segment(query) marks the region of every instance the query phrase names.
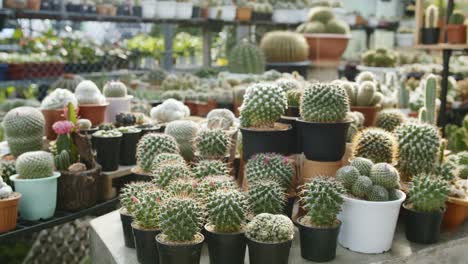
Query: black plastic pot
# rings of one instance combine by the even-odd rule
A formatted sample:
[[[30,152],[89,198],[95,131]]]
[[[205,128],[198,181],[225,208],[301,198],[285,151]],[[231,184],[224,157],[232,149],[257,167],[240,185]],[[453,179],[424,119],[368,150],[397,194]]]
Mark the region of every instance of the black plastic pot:
[[[440,229],[445,209],[434,212],[429,213],[423,212],[418,212],[408,208],[406,204],[403,205],[405,224],[405,230],[406,238],[410,241],[417,243],[424,244],[430,244],[435,243],[439,240],[440,236]]]
[[[300,114],[299,107],[297,107],[289,106],[287,110],[286,109],[286,113],[285,116],[290,117],[300,117]]]
[[[280,123],[287,124],[291,125],[292,129],[290,136],[289,142],[292,143],[288,146],[290,147],[289,152],[292,154],[298,154],[302,153],[302,146],[298,132],[297,123],[297,119],[296,117],[282,116],[278,122]]]
[[[293,130],[290,125],[287,129],[283,130],[259,130],[247,128],[240,128],[242,135],[243,153],[243,157],[244,161],[248,160],[254,155],[260,153],[267,153],[272,152],[284,155],[288,155],[291,154],[290,146],[292,143],[291,141]]]
[[[149,133],[162,133],[164,132],[164,128],[163,127],[158,125],[159,126],[153,125],[138,125],[140,126],[136,126],[136,128],[141,129],[141,137]]]
[[[164,242],[160,240],[160,235],[156,236],[157,247],[159,254],[159,263],[164,264],[199,264],[200,262],[201,252],[204,240],[203,234],[198,234],[203,237],[202,241],[196,244],[180,245],[171,245]]]
[[[159,263],[159,257],[158,250],[155,239],[156,236],[162,232],[159,230],[149,230],[141,229],[134,223],[132,223],[132,229],[135,241],[135,246],[137,258],[139,263],[144,264],[155,264]]]
[[[138,17],[142,17],[142,7],[140,6],[134,6],[132,11],[133,15],[134,16]]]
[[[212,231],[205,225],[205,233],[206,241],[208,244],[209,256],[211,264],[244,264],[246,245],[246,239],[243,233],[217,233]]]
[[[257,242],[247,238],[247,242],[249,250],[249,256],[250,264],[287,264],[288,262],[290,249],[292,244],[292,240],[281,243],[273,243],[275,244],[267,243],[263,243]]]
[[[119,161],[120,165],[135,165],[136,163],[136,148],[137,144],[141,137],[141,131],[134,133],[123,133],[123,134],[120,147],[120,156]]]
[[[437,44],[439,41],[440,29],[438,28],[422,28],[421,31],[421,42],[424,44]]]
[[[79,133],[82,135],[89,135],[89,136],[98,131],[98,129],[96,126],[95,128],[85,129],[80,130]]]
[[[118,137],[98,137],[92,136],[93,145],[95,146],[97,154],[97,161],[102,167],[102,171],[113,171],[117,170],[119,166],[120,150],[120,143],[122,139],[122,136]]]
[[[351,121],[345,121],[337,123],[320,123],[308,122],[298,119],[297,121],[300,139],[302,144],[302,150],[305,156],[309,160],[327,162],[340,161],[344,154],[346,147],[346,137]]]
[[[133,217],[120,211],[120,217],[122,225],[123,232],[124,238],[124,243],[126,247],[131,248],[135,248],[135,242],[134,238],[131,224],[133,220]]]
[[[296,198],[297,197],[289,197],[288,196],[286,205],[283,212],[283,214],[284,214],[290,218],[292,218],[292,216],[294,205]]]
[[[333,260],[336,256],[337,240],[339,232],[341,225],[341,221],[336,227],[328,228],[318,228],[301,225],[299,217],[297,224],[299,230],[301,251],[301,255],[304,259],[316,262],[325,262]]]
[[[201,7],[195,6],[193,6],[192,13],[192,18],[200,18],[201,16]]]
[[[295,62],[283,62],[267,63],[266,68],[268,70],[276,70],[282,73],[292,73],[296,72],[298,73],[306,79],[307,79],[308,73],[311,63],[308,59],[307,61]]]

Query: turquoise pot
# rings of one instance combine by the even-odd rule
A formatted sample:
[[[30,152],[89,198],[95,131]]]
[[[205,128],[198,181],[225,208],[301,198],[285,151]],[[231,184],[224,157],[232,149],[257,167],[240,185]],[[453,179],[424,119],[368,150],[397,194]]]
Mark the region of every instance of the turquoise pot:
[[[58,172],[54,172],[52,176],[44,178],[34,179],[20,179],[18,174],[11,176],[10,180],[14,183],[15,191],[22,194],[22,198],[19,205],[19,212],[22,219],[31,220],[47,219],[53,216],[56,208],[57,198],[57,179],[62,175]]]

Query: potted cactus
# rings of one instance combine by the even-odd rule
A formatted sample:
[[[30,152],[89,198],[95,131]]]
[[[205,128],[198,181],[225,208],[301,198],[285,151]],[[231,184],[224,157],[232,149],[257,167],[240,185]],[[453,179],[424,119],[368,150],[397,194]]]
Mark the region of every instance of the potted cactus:
[[[371,160],[359,157],[352,160],[349,166],[342,167],[337,171],[336,176],[337,180],[341,182],[346,189],[348,194],[343,196],[344,202],[342,209],[338,217],[342,224],[338,239],[339,243],[344,247],[357,252],[369,254],[383,253],[391,248],[392,243],[400,208],[406,196],[403,192],[399,190],[400,182],[399,172],[392,165],[385,163],[380,163],[374,164]]]
[[[201,160],[196,163],[193,166],[192,170],[195,178],[200,179],[202,179],[209,176],[224,175],[229,175],[229,168],[227,164],[219,160]]]
[[[247,22],[251,20],[253,10],[251,6],[249,6],[248,1],[244,0],[238,0],[237,3],[236,18],[238,21]]]
[[[106,102],[104,97],[101,93],[96,84],[89,80],[84,80],[77,86],[74,93],[76,98],[78,102],[79,110],[79,114],[81,118],[89,119],[92,122],[93,126],[101,125],[104,121],[106,110],[109,103]]]
[[[96,154],[97,161],[102,167],[102,171],[114,171],[118,169],[119,165],[120,153],[120,149],[123,133],[117,130],[99,130],[92,135],[93,145],[96,149],[97,155]]]
[[[183,119],[191,115],[190,109],[180,101],[173,99],[167,99],[161,104],[156,106],[151,109],[150,115],[152,119],[159,123],[166,123],[177,120]]]
[[[246,242],[244,234],[244,230],[246,221],[246,216],[247,200],[245,195],[241,192],[237,190],[219,190],[209,194],[206,203],[208,223],[205,226],[206,233],[205,233],[209,251],[210,263],[243,264],[245,256]]]
[[[117,130],[122,133],[122,137],[121,141],[120,150],[119,164],[125,166],[132,165],[136,165],[136,148],[139,141],[141,137],[141,129],[134,127],[131,126],[127,127],[119,127]]]
[[[53,124],[58,121],[66,119],[64,115],[64,110],[70,102],[76,107],[79,105],[75,96],[71,91],[64,89],[60,89],[56,89],[46,97],[44,99],[41,104],[41,112],[43,113],[45,121],[45,133],[48,140],[54,140],[57,136],[54,132],[52,128]]]
[[[308,214],[297,219],[299,229],[301,245],[301,254],[303,258],[311,261],[322,262],[329,261],[335,258],[336,254],[337,240],[341,224],[337,217],[338,213],[341,211],[341,207],[344,201],[341,195],[345,193],[344,187],[339,182],[325,178],[316,177],[310,182],[305,184],[301,193],[301,202]]]
[[[153,164],[153,162],[158,154],[165,153],[179,153],[179,149],[176,140],[172,136],[164,134],[154,133],[150,133],[143,136],[138,143],[137,148],[136,156],[137,160],[137,167],[134,171],[134,173],[141,174],[147,174],[151,172]]]
[[[406,121],[406,117],[405,116],[400,110],[392,109],[387,109],[379,112],[376,117],[376,121],[375,123],[376,127],[381,128],[389,132],[393,132],[395,129]]]
[[[384,163],[395,164],[398,151],[398,144],[396,139],[394,135],[382,129],[376,128],[368,128],[359,132],[354,136],[352,144],[353,144],[353,150],[352,157],[361,157],[369,159],[375,163],[386,162]]]
[[[17,219],[18,213],[18,207],[21,196],[21,194],[17,192],[13,192],[12,188],[4,182],[2,177],[0,177],[0,233],[8,232],[16,228]]]
[[[383,48],[377,48],[379,49],[369,50],[362,54],[361,59],[361,65],[357,65],[357,69],[362,72],[362,76],[356,76],[356,82],[360,84],[366,81],[373,81],[377,86],[379,82],[383,82],[387,73],[392,72],[396,74],[397,70],[399,56],[398,52],[391,50]],[[370,73],[374,74],[373,79],[370,74]]]
[[[32,221],[42,219],[47,219],[53,216],[55,212],[57,200],[57,180],[60,176],[60,173],[54,171],[54,159],[52,154],[44,151],[31,151],[20,155],[16,162],[16,170],[18,174],[10,176],[10,180],[14,183],[15,190],[23,195],[20,202],[19,209],[20,214],[23,219]]]
[[[162,264],[176,264],[180,263],[189,264],[199,264],[204,237],[200,232],[203,219],[203,210],[198,202],[193,198],[181,196],[173,196],[162,203],[159,219],[159,222],[162,233],[156,236],[157,246],[159,253],[159,262]]]
[[[174,0],[159,0],[161,1],[157,1],[155,8],[155,17],[158,19],[172,19],[176,17],[177,9],[177,2]]]
[[[232,49],[229,55],[229,72],[233,73],[242,74],[262,74],[265,70],[265,58],[262,50],[253,44],[249,43],[248,39],[244,39]]]
[[[120,113],[125,113],[130,112],[131,108],[131,101],[133,96],[127,94],[127,88],[125,84],[119,81],[109,81],[104,85],[103,90],[103,94],[106,100],[109,104],[107,108],[105,118],[105,122],[109,122],[111,123],[116,121],[116,116]]]
[[[284,189],[277,181],[271,180],[265,180],[261,181],[250,183],[248,189],[249,207],[252,214],[256,215],[264,213],[276,214],[280,214],[284,213],[286,204],[286,193]]]
[[[168,123],[165,130],[165,134],[167,134],[174,137],[178,144],[181,155],[188,161],[194,161],[195,144],[195,140],[200,128],[199,124],[193,121],[187,120],[176,120]]]
[[[466,25],[464,24],[465,20],[465,16],[461,10],[455,10],[451,15],[449,19],[449,22],[446,27],[447,35],[447,42],[451,44],[465,44],[466,42]]]
[[[256,216],[252,221],[247,224],[245,236],[246,236],[249,249],[249,258],[251,264],[288,264],[289,253],[294,235],[294,225],[290,219],[283,215],[275,215],[267,213],[263,213]]]
[[[408,199],[403,206],[405,221],[405,233],[408,240],[416,243],[429,244],[435,243],[439,240],[440,234],[440,228],[445,210],[445,204],[448,198],[449,189],[447,181],[436,176],[422,174],[413,178],[413,180],[410,184],[408,195]]]
[[[346,142],[346,135],[352,120],[345,119],[349,109],[349,100],[345,90],[342,86],[334,84],[319,83],[315,83],[306,88],[301,98],[300,109],[301,118],[298,119],[298,124],[300,139],[302,143],[302,149],[307,159],[322,162],[331,162],[341,160],[345,152]]]
[[[218,129],[212,130],[204,129],[199,132],[194,140],[196,153],[195,154],[198,159],[209,159],[228,160],[231,144],[232,139],[226,131]]]
[[[439,9],[436,5],[432,4],[426,8],[424,16],[424,24],[422,29],[421,30],[421,40],[422,44],[437,44],[439,41],[440,28],[439,27]]]

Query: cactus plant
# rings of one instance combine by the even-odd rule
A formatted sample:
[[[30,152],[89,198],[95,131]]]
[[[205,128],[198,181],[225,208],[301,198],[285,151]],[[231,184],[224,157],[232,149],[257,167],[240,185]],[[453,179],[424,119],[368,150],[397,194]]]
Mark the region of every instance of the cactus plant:
[[[187,165],[182,163],[164,163],[159,166],[155,168],[151,171],[151,175],[153,178],[153,183],[163,188],[169,185],[173,180],[181,178],[188,178],[192,176],[192,173]]]
[[[92,124],[90,120],[88,119],[78,119],[76,123],[77,128],[80,130],[87,130],[91,128],[92,126]]]
[[[161,206],[170,196],[167,192],[161,189],[154,189],[152,190],[145,191],[138,195],[138,198],[134,199],[134,210],[132,214],[137,225],[141,228],[149,230],[157,230],[160,228],[160,224],[159,217],[161,213]]]
[[[324,23],[318,21],[315,21],[311,22],[307,22],[303,23],[297,27],[296,32],[300,33],[313,34],[317,34],[326,33],[326,28]]]
[[[16,161],[12,159],[1,159],[0,162],[0,177],[3,178],[4,182],[7,184],[11,185],[9,177],[17,173],[15,165]]]
[[[20,155],[16,162],[16,170],[20,178],[25,179],[33,179],[44,178],[49,177],[53,175],[54,165],[54,159],[52,154],[48,152],[42,151],[31,151]]]
[[[362,62],[365,66],[378,67],[395,67],[398,61],[398,54],[395,52],[387,49],[379,48],[380,49],[370,50],[366,52],[362,55]]]
[[[376,79],[375,75],[371,72],[367,71],[361,71],[356,77],[356,83],[359,84],[364,83],[362,82],[369,81],[375,83],[376,83]]]
[[[67,171],[71,164],[70,159],[70,155],[68,151],[66,150],[62,150],[61,152],[54,156],[54,163],[56,168],[60,171]]]
[[[295,89],[291,90],[288,90],[287,93],[287,97],[288,107],[299,107],[300,105],[300,99],[303,93],[303,90]]]
[[[235,116],[230,110],[226,109],[213,109],[208,113],[207,118],[207,127],[210,129],[215,129],[228,130],[232,128],[235,124]]]
[[[47,96],[44,99],[41,104],[41,109],[50,110],[60,110],[66,107],[69,103],[73,104],[75,108],[78,106],[78,102],[74,94],[70,91],[66,89],[56,89]]]
[[[358,157],[356,158],[355,158],[351,161],[350,165],[354,167],[359,170],[360,175],[367,176],[371,175],[370,174],[371,169],[373,166],[374,165],[372,161],[366,158]]]
[[[261,49],[254,45],[249,43],[247,40],[244,40],[232,49],[229,55],[229,71],[233,73],[250,74],[262,74],[265,70],[265,58],[263,53]]]
[[[365,118],[363,114],[359,112],[355,111],[353,112],[348,112],[347,115],[346,119],[348,119],[352,120],[346,136],[346,140],[347,142],[351,142],[354,137],[360,130],[363,127]]]
[[[298,80],[291,78],[283,78],[276,80],[275,83],[276,84],[286,92],[290,91],[291,90],[299,90],[303,88],[303,85]]]
[[[425,13],[424,28],[436,28],[438,27],[439,11],[438,7],[436,5],[432,4],[426,8]]]
[[[424,100],[424,106],[419,111],[419,118],[421,122],[424,122],[432,125],[436,125],[436,101],[437,79],[435,75],[431,74],[425,79],[424,86],[425,93]]]
[[[155,156],[152,162],[150,171],[155,169],[157,167],[164,163],[185,163],[185,161],[183,157],[179,154],[175,153],[160,153]]]
[[[450,16],[449,20],[449,24],[453,24],[460,25],[464,24],[465,20],[465,18],[464,13],[460,10],[455,10]]]
[[[423,212],[434,212],[439,210],[445,207],[445,203],[447,199],[449,191],[448,185],[446,181],[442,179],[434,177],[430,175],[421,174],[413,178],[412,182],[410,184],[407,203],[411,204],[416,211]]]
[[[4,179],[0,177],[0,200],[3,199],[9,198],[10,196],[13,192],[12,188],[6,183],[2,180]]]
[[[218,175],[216,176],[208,176],[200,180],[197,190],[198,195],[197,195],[201,201],[205,201],[210,194],[215,191],[222,189],[233,189],[237,188],[237,185],[232,176],[226,175]]]
[[[219,160],[199,160],[194,166],[192,170],[196,178],[204,178],[208,176],[227,175],[229,175],[229,168],[227,164]]]
[[[310,21],[316,21],[326,24],[335,17],[331,8],[327,7],[320,6],[312,8],[311,8],[309,12],[308,19]]]
[[[201,130],[198,134],[195,139],[195,148],[199,157],[203,159],[217,159],[226,157],[230,149],[231,145],[231,138],[225,131],[221,130],[208,130],[204,129],[206,130]]]
[[[144,172],[149,172],[152,168],[152,164],[154,159],[158,154],[165,153],[178,153],[179,151],[176,140],[171,136],[163,134],[149,133],[151,134],[147,134],[141,138],[137,145],[137,151],[136,155],[138,167]]]
[[[72,92],[74,92],[76,87],[80,82],[84,80],[81,76],[72,74],[65,74],[62,76],[50,85],[50,90],[55,91],[53,90],[60,89],[66,89]]]
[[[115,125],[118,127],[126,127],[135,125],[136,121],[136,118],[134,114],[130,113],[118,113],[115,117]]]
[[[278,214],[283,212],[286,201],[286,196],[285,191],[280,184],[274,181],[268,180],[261,181],[250,184],[248,193],[249,197],[250,210],[256,215],[262,213],[267,213]]]
[[[30,107],[19,107],[9,111],[5,116],[3,120],[3,126],[5,134],[11,153],[17,157],[23,153],[30,151],[42,150],[43,145],[43,138],[45,123],[44,117],[38,109]]]
[[[132,182],[130,183],[125,185],[122,189],[120,196],[120,202],[122,207],[126,214],[133,215],[134,211],[136,210],[136,206],[135,199],[136,198],[143,193],[148,190],[155,187],[154,186],[154,185],[148,182]]]
[[[301,34],[293,32],[283,31],[273,31],[265,34],[262,39],[260,46],[264,53],[266,58],[267,62],[299,62],[304,61],[308,59],[309,52],[309,48],[307,43],[305,39]]]
[[[391,109],[381,110],[377,115],[376,120],[376,126],[389,132],[393,132],[396,128],[405,122],[405,115],[401,112],[399,110]]]
[[[282,215],[275,215],[267,213],[263,213],[256,216],[252,221],[247,224],[246,229],[246,237],[251,240],[263,243],[279,243],[289,241],[293,239],[294,233],[294,225],[290,219],[286,216]]]
[[[372,182],[372,181],[369,177],[365,176],[359,176],[353,184],[351,189],[351,193],[355,196],[361,198],[365,198],[371,190],[373,185]]]
[[[342,86],[334,84],[316,83],[306,88],[301,99],[300,108],[300,113],[303,120],[310,122],[320,122],[324,123],[333,122],[339,122],[346,118],[346,114],[349,110],[349,100],[346,91]]]
[[[354,183],[358,178],[360,175],[360,173],[358,169],[352,166],[345,166],[336,171],[336,179],[342,183],[345,188],[350,189],[351,189]]]
[[[254,155],[247,163],[245,170],[245,175],[250,185],[264,180],[271,180],[279,183],[282,188],[287,192],[291,186],[293,179],[295,175],[295,170],[293,162],[286,157],[279,154],[273,153],[262,153]]]
[[[95,83],[89,80],[85,80],[81,82],[80,83],[76,88],[74,93],[79,105],[85,105],[89,104],[93,105],[97,105],[101,104],[105,102],[105,99],[98,88]]]
[[[393,134],[390,133],[378,128],[368,128],[358,133],[353,139],[353,156],[366,158],[371,160],[375,163],[383,162],[390,163],[394,163],[396,158],[398,145],[396,139]]]
[[[152,84],[156,85],[160,85],[166,78],[168,74],[166,71],[161,68],[154,68],[146,77],[146,79]]]
[[[180,178],[177,178],[171,181],[165,188],[166,191],[172,195],[178,195],[191,197],[196,198],[200,198],[197,195],[198,181],[195,179],[188,177],[184,177]]]
[[[173,136],[177,142],[180,150],[180,154],[187,160],[189,161],[193,160],[194,156],[194,141],[199,131],[199,125],[193,121],[187,120],[176,120],[168,123],[165,130],[165,134]]]
[[[379,104],[382,100],[383,99],[383,95],[379,92],[377,92],[376,84],[374,82],[368,81],[364,81],[362,82],[355,87],[358,89],[354,89],[354,94],[351,95],[351,104],[355,106],[375,106]],[[349,90],[347,90],[349,96]]]
[[[167,99],[161,104],[157,106],[152,108],[150,114],[153,119],[160,123],[165,123],[173,121],[182,119],[186,117],[190,116],[190,109],[181,102],[174,99]]]
[[[215,231],[226,233],[239,232],[242,228],[246,220],[246,211],[248,204],[247,198],[244,193],[237,190],[219,190],[210,194],[207,199],[206,204],[209,224],[213,225]]]
[[[389,199],[389,194],[388,190],[383,187],[378,185],[374,185],[370,190],[367,196],[367,199],[370,201],[388,201]]]
[[[103,93],[105,97],[126,97],[127,95],[127,88],[125,84],[119,81],[110,81],[106,83],[103,88]]]
[[[392,189],[399,188],[400,186],[400,179],[398,171],[392,166],[390,164],[386,163],[376,163],[371,169],[369,178],[370,177],[374,185],[379,185],[387,189]]]
[[[325,33],[330,34],[347,34],[350,32],[350,28],[348,24],[344,21],[337,19],[333,19],[329,21],[328,22],[325,26]]]

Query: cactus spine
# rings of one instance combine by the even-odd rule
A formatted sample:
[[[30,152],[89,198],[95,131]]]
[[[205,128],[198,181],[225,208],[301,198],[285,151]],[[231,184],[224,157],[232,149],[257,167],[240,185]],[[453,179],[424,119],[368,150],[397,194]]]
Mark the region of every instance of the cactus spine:
[[[424,122],[433,125],[437,124],[436,123],[436,93],[437,81],[435,76],[431,74],[426,78],[425,85],[425,96],[424,107],[420,109],[419,114],[419,118],[421,122]]]
[[[245,222],[246,212],[247,205],[248,205],[246,196],[242,192],[235,190],[220,190],[210,194],[207,199],[206,206],[208,214],[208,220],[211,225],[213,225],[216,231],[225,233],[232,232],[237,232],[241,230],[242,226]]]
[[[155,168],[151,173],[151,176],[154,177],[153,182],[159,186],[163,188],[170,184],[175,179],[191,177],[192,174],[188,166],[182,163],[165,163]]]
[[[394,163],[397,153],[397,142],[395,137],[390,133],[378,128],[369,128],[360,132],[354,137],[353,142],[353,156],[366,158],[376,163],[383,162],[390,163]]]
[[[280,184],[281,187],[286,191],[290,189],[295,173],[294,166],[292,162],[286,157],[279,154],[271,153],[262,153],[256,155],[249,160],[246,166],[245,173],[248,180],[249,184],[253,184],[260,181],[267,180],[272,180]]]
[[[445,180],[428,175],[423,174],[413,178],[408,195],[408,203],[412,204],[415,210],[421,212],[434,212],[439,210],[445,207],[445,203],[449,192],[449,188],[447,183]]]
[[[230,149],[231,145],[231,138],[225,131],[221,130],[201,130],[195,139],[195,147],[199,156],[203,159],[217,159],[224,158],[228,153]]]
[[[156,230],[160,229],[160,224],[159,217],[161,213],[161,204],[169,198],[169,194],[167,194],[164,190],[158,189],[151,190],[145,191],[137,196],[140,198],[135,199],[135,203],[133,215],[134,219],[138,226],[145,229]]]
[[[306,88],[301,99],[300,108],[300,114],[303,120],[310,122],[321,122],[325,123],[330,122],[339,122],[345,119],[346,115],[349,110],[349,100],[346,91],[341,85],[335,84],[315,83]]]
[[[52,154],[48,152],[42,151],[32,151],[23,154],[19,156],[16,162],[16,170],[21,178],[26,179],[33,179],[44,178],[49,177],[53,175],[54,163],[54,159]]]
[[[250,207],[251,211],[255,214],[266,213],[278,214],[282,213],[285,205],[286,199],[284,189],[276,182],[268,180],[264,180],[266,181],[257,182],[249,186],[249,199]]]

